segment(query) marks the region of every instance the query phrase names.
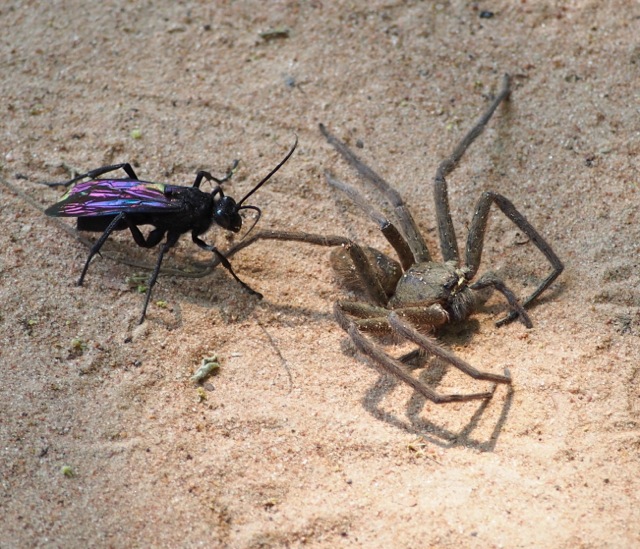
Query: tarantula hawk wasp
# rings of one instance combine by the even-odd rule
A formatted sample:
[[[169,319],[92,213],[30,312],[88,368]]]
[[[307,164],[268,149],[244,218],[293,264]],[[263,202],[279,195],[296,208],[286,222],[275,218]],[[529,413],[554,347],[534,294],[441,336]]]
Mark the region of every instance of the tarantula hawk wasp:
[[[238,202],[223,192],[222,184],[230,179],[239,161],[234,161],[233,167],[225,177],[217,178],[206,171],[198,171],[192,187],[171,185],[140,180],[129,163],[116,164],[95,169],[62,183],[46,183],[50,186],[69,186],[76,183],[58,202],[45,210],[46,215],[58,217],[77,217],[77,230],[103,233],[91,249],[77,284],[82,285],[90,263],[113,231],[129,229],[136,245],[146,248],[155,247],[166,237],[149,280],[145,299],[139,323],[144,321],[153,288],[156,282],[165,253],[175,245],[182,235],[190,231],[193,242],[201,249],[212,252],[237,282],[252,295],[262,298],[261,294],[251,288],[238,277],[226,257],[214,246],[208,244],[199,237],[214,224],[235,233],[241,230],[243,221],[239,211],[251,209],[258,214],[249,232],[262,216],[258,206],[245,205],[246,201],[284,165],[295,151],[298,141],[297,136],[294,145],[279,164]],[[128,177],[120,179],[97,179],[103,175],[122,169]],[[201,191],[200,186],[204,179],[216,184],[211,192]],[[139,229],[140,225],[151,225],[155,228],[145,237]]]
[[[375,222],[399,258],[399,262],[372,248],[343,237],[280,231],[260,231],[226,252],[228,257],[257,240],[266,239],[297,241],[318,245],[337,247],[332,253],[331,262],[335,272],[352,288],[355,282],[368,296],[370,303],[339,299],[334,306],[335,317],[341,327],[348,333],[358,350],[385,370],[412,387],[426,398],[437,403],[491,398],[498,383],[510,384],[512,380],[508,370],[501,374],[480,371],[440,345],[436,339],[419,331],[417,325],[435,331],[444,325],[466,319],[487,299],[486,289],[499,291],[505,298],[511,311],[496,324],[500,326],[517,318],[528,328],[533,325],[525,309],[548,288],[564,269],[563,264],[542,236],[505,196],[492,191],[483,191],[474,212],[463,258],[459,252],[450,211],[446,178],[456,167],[469,147],[482,132],[499,105],[510,96],[510,76],[505,75],[501,91],[478,121],[458,144],[451,155],[439,164],[435,175],[434,192],[442,262],[434,261],[421,233],[400,194],[381,177],[365,164],[342,142],[320,124],[320,130],[327,140],[363,179],[377,189],[392,207],[395,223],[373,206],[353,187],[325,173],[328,184],[345,195]],[[473,281],[479,270],[490,209],[494,203],[530,240],[550,262],[551,272],[523,302],[494,273],[488,272]],[[475,379],[494,382],[493,390],[470,394],[440,394],[414,377],[407,370],[404,363],[418,354],[434,355]],[[398,335],[418,346],[418,350],[398,359],[391,356],[377,343],[364,334],[391,334]]]

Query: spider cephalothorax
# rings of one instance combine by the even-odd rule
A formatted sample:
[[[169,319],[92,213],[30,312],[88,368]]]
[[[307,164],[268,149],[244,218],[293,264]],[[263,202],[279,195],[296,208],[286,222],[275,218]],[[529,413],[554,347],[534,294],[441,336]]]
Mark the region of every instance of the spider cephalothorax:
[[[420,306],[431,304],[439,304],[449,315],[451,320],[459,321],[465,319],[471,312],[470,308],[475,301],[463,272],[452,262],[441,263],[431,262],[425,262],[414,265],[404,273],[398,282],[394,294],[388,303],[389,308],[393,309],[405,307]]]

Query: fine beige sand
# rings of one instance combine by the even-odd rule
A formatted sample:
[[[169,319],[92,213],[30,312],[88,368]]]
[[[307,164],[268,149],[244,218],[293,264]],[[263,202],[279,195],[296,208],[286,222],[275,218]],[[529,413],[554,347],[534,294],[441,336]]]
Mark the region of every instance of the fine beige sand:
[[[82,2],[9,2],[0,6],[1,107],[0,180],[0,198],[0,548],[167,547],[640,547],[640,377],[639,360],[640,4],[622,1],[334,2]],[[358,354],[331,315],[335,299],[356,297],[337,283],[329,264],[329,250],[297,243],[259,242],[232,258],[237,275],[265,296],[261,302],[243,292],[222,268],[203,278],[161,275],[144,325],[137,326],[144,296],[129,286],[126,278],[149,272],[130,263],[153,265],[158,250],[141,250],[125,232],[115,235],[91,266],[84,287],[74,286],[88,252],[69,221],[46,218],[41,210],[59,199],[63,191],[39,185],[107,164],[130,162],[142,179],[189,186],[199,168],[221,176],[235,157],[242,162],[225,191],[239,199],[285,155],[297,134],[300,146],[287,165],[250,200],[264,212],[258,227],[342,235],[391,251],[374,224],[324,182],[326,169],[376,199],[321,136],[317,123],[324,123],[403,194],[435,255],[438,249],[432,189],[434,170],[489,103],[506,71],[514,76],[513,94],[449,180],[451,205],[461,246],[481,191],[491,189],[508,196],[552,244],[567,270],[530,312],[534,327],[494,325],[505,313],[505,301],[496,296],[472,319],[442,334],[444,345],[478,368],[498,373],[510,368],[513,388],[499,387],[491,401],[436,406],[383,374]],[[523,296],[549,272],[544,256],[497,210],[492,213],[481,271],[496,270]],[[165,267],[184,270],[211,259],[185,236]],[[482,391],[489,386],[448,370],[438,391]],[[189,380],[204,358],[216,354],[222,367],[199,387]],[[224,250],[236,241],[219,228],[204,237]],[[435,364],[420,377],[428,382],[443,366]]]

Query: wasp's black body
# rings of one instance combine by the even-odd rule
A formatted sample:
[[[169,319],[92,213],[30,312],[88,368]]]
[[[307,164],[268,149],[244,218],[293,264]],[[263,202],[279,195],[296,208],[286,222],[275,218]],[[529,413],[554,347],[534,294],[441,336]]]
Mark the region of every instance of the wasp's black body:
[[[68,182],[52,184],[68,186],[84,179],[89,180],[77,184],[64,195],[62,200],[45,210],[47,215],[59,217],[77,217],[77,229],[84,231],[103,232],[91,250],[77,284],[82,285],[91,260],[113,231],[129,229],[136,244],[145,248],[155,247],[167,236],[150,279],[140,322],[144,321],[152,289],[159,273],[164,254],[175,245],[183,234],[190,232],[194,243],[204,250],[213,252],[234,278],[250,293],[263,297],[238,278],[225,256],[213,246],[206,243],[200,237],[214,224],[233,232],[239,232],[242,227],[241,209],[252,209],[258,213],[258,220],[261,213],[259,207],[242,204],[280,169],[293,153],[298,139],[284,159],[239,202],[224,194],[221,185],[231,177],[236,165],[226,177],[219,179],[204,171],[199,171],[191,187],[170,185],[139,180],[132,167],[127,163],[99,168],[78,176]],[[96,179],[100,176],[120,169],[124,170],[128,177],[123,179]],[[199,188],[203,179],[215,182],[216,186],[210,194]],[[155,228],[145,237],[139,229],[140,225],[150,225]]]

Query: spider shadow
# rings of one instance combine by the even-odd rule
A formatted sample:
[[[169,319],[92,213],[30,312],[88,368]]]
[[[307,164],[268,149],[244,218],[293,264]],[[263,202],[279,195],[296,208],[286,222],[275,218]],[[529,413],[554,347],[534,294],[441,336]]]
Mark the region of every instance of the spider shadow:
[[[362,401],[364,408],[376,418],[414,435],[419,436],[432,443],[443,448],[464,447],[471,447],[483,452],[490,452],[494,450],[500,433],[506,421],[512,405],[514,390],[512,386],[508,387],[499,416],[489,437],[485,440],[480,440],[472,436],[489,406],[496,398],[482,400],[477,408],[465,426],[458,431],[454,431],[422,417],[421,412],[429,401],[417,393],[413,393],[406,407],[406,414],[408,421],[402,419],[392,412],[386,411],[381,407],[382,400],[401,384],[394,380],[384,373],[368,391]]]
[[[403,386],[401,382],[386,374],[381,374],[378,380],[366,393],[362,400],[363,407],[376,418],[414,435],[419,436],[432,443],[443,448],[462,447],[471,447],[483,452],[490,452],[494,450],[501,431],[507,420],[513,401],[514,390],[512,385],[507,385],[506,394],[502,402],[500,412],[491,432],[487,438],[483,440],[473,437],[491,403],[495,405],[501,392],[499,386],[493,398],[479,401],[478,406],[466,424],[460,430],[453,430],[424,417],[425,405],[432,402],[416,392],[412,393],[406,405],[406,420],[383,408],[383,402],[396,388]],[[418,355],[405,364],[411,369],[423,368],[419,376],[421,382],[435,390],[452,366],[437,358]],[[454,327],[449,327],[441,333],[439,339],[445,342],[468,343],[478,329],[479,324],[474,318]],[[462,414],[473,401],[469,401],[460,409],[454,410],[451,414]],[[452,404],[432,404],[438,407],[446,407]],[[368,359],[366,363],[377,369]]]

